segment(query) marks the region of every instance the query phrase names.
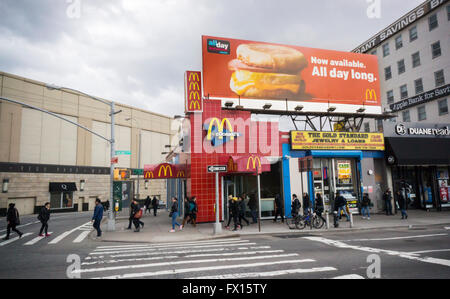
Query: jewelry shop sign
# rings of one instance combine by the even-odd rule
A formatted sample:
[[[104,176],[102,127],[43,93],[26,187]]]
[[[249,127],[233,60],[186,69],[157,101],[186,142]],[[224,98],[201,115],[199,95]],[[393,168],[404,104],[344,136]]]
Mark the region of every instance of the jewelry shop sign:
[[[331,132],[309,131],[291,131],[291,149],[294,150],[379,150],[381,151],[385,149],[384,141],[384,137],[382,133],[366,133],[344,132]]]

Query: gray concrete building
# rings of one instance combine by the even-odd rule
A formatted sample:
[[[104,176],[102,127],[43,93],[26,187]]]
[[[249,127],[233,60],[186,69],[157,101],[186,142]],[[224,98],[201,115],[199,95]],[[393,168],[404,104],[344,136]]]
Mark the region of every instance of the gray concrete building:
[[[4,214],[9,203],[15,203],[22,215],[36,213],[46,202],[50,202],[54,211],[80,211],[93,209],[95,198],[99,198],[104,202],[110,198],[110,146],[108,142],[72,124],[42,112],[4,101],[0,101],[0,181],[2,185],[0,196],[0,214]],[[110,138],[110,125],[109,106],[75,92],[48,89],[45,83],[2,72],[0,72],[0,96],[25,103],[57,114],[80,124],[105,137]],[[165,160],[162,154],[171,141],[171,137],[176,133],[171,130],[172,118],[141,109],[122,104],[116,102],[116,111],[121,110],[116,116],[116,150],[123,151],[124,155],[119,155],[117,168],[134,170],[138,168],[139,155],[141,169],[147,164],[157,164]],[[165,201],[166,195],[166,180],[140,181],[138,197],[156,196]],[[137,180],[128,185],[129,192],[137,194]]]

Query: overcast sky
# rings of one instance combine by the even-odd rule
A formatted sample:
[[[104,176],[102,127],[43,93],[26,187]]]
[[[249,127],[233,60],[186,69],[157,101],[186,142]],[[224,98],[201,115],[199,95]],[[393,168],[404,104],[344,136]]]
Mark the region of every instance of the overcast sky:
[[[185,70],[201,70],[201,35],[208,35],[346,51],[351,50],[424,1],[416,0],[318,0],[313,1],[295,0],[74,0],[0,0],[0,70],[39,81],[73,88],[101,97],[170,116],[183,113],[184,75]],[[371,1],[380,1],[381,18],[368,18],[367,11]]]

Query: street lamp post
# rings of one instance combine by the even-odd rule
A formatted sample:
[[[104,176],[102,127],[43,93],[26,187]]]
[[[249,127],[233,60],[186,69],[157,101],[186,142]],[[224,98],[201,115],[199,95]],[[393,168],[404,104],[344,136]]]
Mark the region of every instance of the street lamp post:
[[[121,113],[121,110],[115,112],[115,103],[112,101],[107,101],[74,89],[70,88],[51,85],[46,85],[47,88],[53,90],[59,90],[63,91],[63,90],[75,92],[97,101],[101,102],[106,105],[110,106],[110,112],[109,116],[111,117],[111,139],[109,140],[111,148],[110,157],[110,191],[109,206],[110,208],[108,212],[108,223],[107,225],[108,231],[115,231],[115,216],[113,212],[114,208],[113,192],[114,174],[114,164],[113,159],[115,156],[115,129],[114,131],[115,123],[115,114]]]
[[[138,168],[140,171],[141,167],[141,156],[142,132],[142,128],[139,123],[135,118],[129,117],[131,118],[127,118],[126,121],[133,120],[138,124],[139,130],[139,139],[138,156]],[[140,172],[138,172],[138,176],[137,191],[137,199],[141,198],[140,197]]]

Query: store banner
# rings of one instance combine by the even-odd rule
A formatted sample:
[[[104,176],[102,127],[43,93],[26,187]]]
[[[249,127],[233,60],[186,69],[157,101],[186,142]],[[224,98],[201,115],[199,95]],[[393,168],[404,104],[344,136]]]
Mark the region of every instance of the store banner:
[[[343,132],[329,132],[307,131],[291,131],[291,150],[378,150],[382,151],[385,149],[384,142],[384,137],[382,133],[365,133]]]
[[[235,98],[296,101],[303,102],[375,106],[381,106],[381,98],[377,56],[371,55],[309,48],[268,43],[207,36],[202,36],[203,65],[203,95],[214,98]]]

